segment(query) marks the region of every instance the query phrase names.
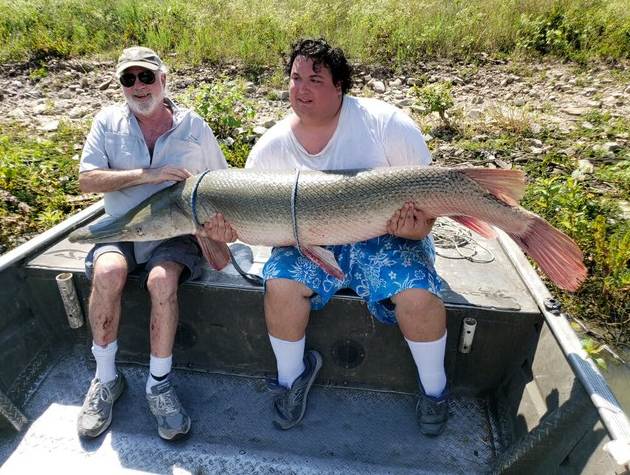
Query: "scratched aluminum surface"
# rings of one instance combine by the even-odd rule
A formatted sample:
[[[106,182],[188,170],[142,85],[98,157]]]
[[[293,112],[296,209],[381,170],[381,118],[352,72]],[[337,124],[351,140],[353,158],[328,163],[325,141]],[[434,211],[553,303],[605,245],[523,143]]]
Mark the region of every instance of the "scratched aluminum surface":
[[[76,417],[94,370],[91,357],[78,355],[75,347],[73,355],[60,355],[40,379],[23,407],[30,424],[21,434],[0,437],[0,474],[45,473],[82,474],[111,473],[192,474],[323,474],[482,473],[497,449],[496,421],[489,420],[488,402],[481,398],[457,397],[451,401],[451,419],[442,435],[432,439],[424,437],[419,431],[413,416],[416,398],[412,395],[315,386],[310,393],[307,413],[301,424],[287,432],[274,429],[270,419],[271,394],[267,391],[263,380],[179,370],[172,375],[180,397],[192,419],[192,432],[183,440],[169,443],[159,439],[143,395],[147,368],[143,366],[120,365],[129,384],[115,406],[113,423],[108,431],[95,440],[83,441],[76,436]]]

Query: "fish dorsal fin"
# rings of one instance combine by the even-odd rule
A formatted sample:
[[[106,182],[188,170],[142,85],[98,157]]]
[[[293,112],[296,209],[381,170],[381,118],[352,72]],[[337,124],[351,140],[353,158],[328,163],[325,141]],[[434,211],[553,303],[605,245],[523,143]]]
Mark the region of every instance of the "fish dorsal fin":
[[[459,170],[470,178],[474,180],[489,193],[510,205],[514,206],[523,198],[525,191],[525,187],[524,172],[517,170],[507,170],[479,168],[467,168]]]
[[[345,275],[339,266],[332,252],[321,247],[317,246],[306,246],[302,245],[301,250],[305,256],[314,262],[327,273],[338,279],[343,279]]]
[[[481,236],[487,239],[495,239],[497,235],[493,228],[487,223],[478,219],[467,216],[460,215],[456,216],[448,216],[453,220],[472,230]]]
[[[217,270],[220,270],[227,266],[231,261],[231,254],[227,244],[210,239],[202,228],[195,234],[203,255],[213,268]]]

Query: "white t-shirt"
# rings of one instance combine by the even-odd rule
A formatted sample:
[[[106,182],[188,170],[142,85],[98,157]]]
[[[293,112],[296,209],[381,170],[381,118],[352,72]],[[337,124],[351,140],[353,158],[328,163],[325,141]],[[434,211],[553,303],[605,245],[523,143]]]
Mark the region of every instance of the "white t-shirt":
[[[309,154],[298,141],[290,127],[290,116],[275,125],[262,136],[250,152],[245,168],[251,168],[285,170],[290,169],[333,170],[412,165],[429,165],[432,160],[428,148],[416,123],[397,107],[376,99],[344,96],[337,129],[324,149],[316,154]]]

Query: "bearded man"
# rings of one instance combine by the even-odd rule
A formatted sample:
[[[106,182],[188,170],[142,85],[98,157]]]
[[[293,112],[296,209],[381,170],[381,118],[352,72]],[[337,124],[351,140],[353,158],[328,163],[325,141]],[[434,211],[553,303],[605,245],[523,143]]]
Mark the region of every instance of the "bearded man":
[[[137,46],[123,50],[115,70],[121,84],[125,103],[106,107],[96,115],[82,153],[78,184],[83,192],[103,193],[106,217],[119,217],[145,199],[163,188],[210,168],[219,169],[227,168],[227,162],[212,131],[198,114],[178,107],[166,97],[167,69],[158,55],[151,49]],[[92,351],[96,361],[96,371],[78,418],[78,432],[81,437],[94,438],[103,433],[111,424],[113,405],[125,388],[125,379],[115,362],[119,324],[122,312],[122,295],[129,272],[138,271],[151,300],[150,341],[151,351],[146,389],[146,399],[156,419],[159,437],[171,441],[190,431],[191,421],[179,400],[169,377],[172,364],[172,352],[179,316],[177,293],[179,284],[198,277],[201,252],[195,236],[181,236],[172,239],[142,243],[116,242],[95,245],[85,259],[86,274],[92,283],[89,305],[89,319],[93,338]],[[209,237],[225,241],[221,228],[215,227]]]

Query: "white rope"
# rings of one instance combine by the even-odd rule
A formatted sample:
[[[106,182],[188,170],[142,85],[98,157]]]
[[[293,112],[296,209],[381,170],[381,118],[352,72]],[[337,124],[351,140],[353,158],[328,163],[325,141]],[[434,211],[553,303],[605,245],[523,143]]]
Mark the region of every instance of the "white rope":
[[[487,263],[492,262],[495,258],[491,251],[476,241],[472,236],[472,232],[465,228],[450,220],[441,219],[435,222],[432,233],[435,242],[436,254],[443,258],[454,259],[465,259],[477,263]]]

